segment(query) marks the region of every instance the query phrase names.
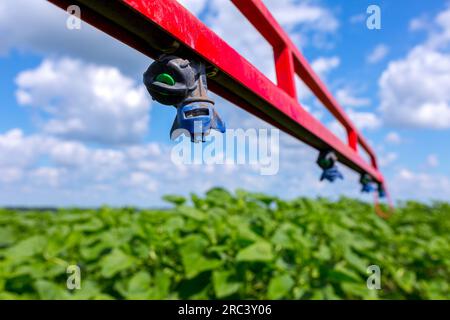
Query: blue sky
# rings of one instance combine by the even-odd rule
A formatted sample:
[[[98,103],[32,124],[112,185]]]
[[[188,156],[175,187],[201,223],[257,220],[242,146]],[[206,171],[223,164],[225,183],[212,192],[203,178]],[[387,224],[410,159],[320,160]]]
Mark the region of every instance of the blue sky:
[[[94,206],[102,204],[152,206],[161,204],[160,197],[168,193],[202,192],[217,185],[231,189],[242,188],[270,193],[289,198],[301,195],[336,197],[342,195],[360,197],[357,176],[344,168],[345,181],[330,185],[317,182],[320,171],[314,164],[317,152],[284,134],[280,135],[280,170],[276,176],[262,176],[250,165],[180,166],[171,162],[170,153],[174,143],[169,140],[169,132],[176,109],[153,103],[141,83],[142,75],[152,60],[84,23],[81,30],[67,30],[66,25],[67,14],[43,0],[5,0],[0,3],[0,149],[0,205],[65,205]],[[417,199],[425,201],[450,199],[450,151],[450,3],[443,1],[331,1],[265,0],[266,4],[307,58],[376,151],[395,200]],[[183,0],[183,4],[270,78],[274,79],[272,50],[228,0]],[[216,96],[218,110],[230,128],[270,128],[270,126]],[[300,83],[298,87],[300,103],[340,137],[343,132],[325,110]],[[367,7],[374,4],[381,8],[381,30],[370,30],[366,27]]]

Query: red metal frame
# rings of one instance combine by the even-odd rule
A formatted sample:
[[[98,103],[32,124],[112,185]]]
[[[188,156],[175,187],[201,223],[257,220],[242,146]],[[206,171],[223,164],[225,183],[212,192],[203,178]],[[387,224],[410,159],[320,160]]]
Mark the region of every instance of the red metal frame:
[[[161,53],[173,53],[202,60],[213,71],[209,79],[209,86],[211,90],[246,110],[319,150],[328,148],[335,151],[340,162],[360,173],[369,173],[377,183],[384,184],[384,179],[378,168],[375,154],[369,145],[310,66],[306,60],[264,5],[261,0],[230,0],[273,47],[277,81],[276,85],[180,4],[174,0],[48,0],[64,9],[73,4],[79,5],[81,9],[82,19],[154,59]],[[296,96],[295,75],[299,76],[312,92],[345,128],[348,135],[348,142],[344,143],[300,106]],[[367,163],[358,153],[358,143],[369,155],[372,163]]]

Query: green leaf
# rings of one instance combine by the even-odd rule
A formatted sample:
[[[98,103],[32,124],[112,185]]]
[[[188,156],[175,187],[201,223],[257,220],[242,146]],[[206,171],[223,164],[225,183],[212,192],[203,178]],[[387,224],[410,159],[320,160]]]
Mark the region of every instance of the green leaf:
[[[210,259],[204,256],[204,252],[209,242],[202,236],[198,235],[193,235],[185,238],[182,245],[180,249],[182,262],[185,272],[187,279],[191,279],[201,273],[205,271],[212,270],[220,266],[223,263],[217,259]]]
[[[327,275],[328,279],[331,281],[339,283],[342,282],[354,282],[358,283],[365,280],[359,276],[359,275],[352,271],[347,268],[341,267],[342,266],[338,266],[334,269],[332,269],[328,270]]]
[[[232,275],[232,271],[214,271],[213,274],[213,284],[215,293],[217,298],[223,298],[233,294],[238,291],[241,286],[241,283],[231,280]]]
[[[340,300],[340,298],[335,292],[332,286],[331,285],[327,285],[322,291],[324,296],[325,296],[325,299],[330,300]]]
[[[208,242],[203,235],[195,234],[186,237],[182,240],[182,244],[180,250],[182,253],[191,252],[202,253],[208,245]]]
[[[101,268],[101,275],[106,278],[110,278],[114,276],[120,272],[128,269],[134,265],[134,259],[123,252],[119,249],[115,249],[110,253],[103,258],[100,262]]]
[[[206,192],[206,199],[208,203],[212,206],[219,207],[226,207],[230,205],[233,201],[234,200],[231,194],[226,190],[222,188],[213,188]]]
[[[274,300],[276,299],[287,298],[289,293],[292,288],[294,284],[293,280],[289,275],[285,274],[283,275],[276,276],[270,280],[268,288],[268,299]]]
[[[316,258],[320,260],[321,261],[326,261],[330,260],[332,256],[330,248],[327,246],[322,244],[322,245],[319,246],[319,250],[315,253]]]
[[[99,243],[91,247],[86,246],[81,248],[80,252],[82,257],[87,261],[97,260],[101,258],[102,254],[101,253],[105,251],[108,251],[109,247],[107,244],[103,243]]]
[[[167,269],[163,270],[159,270],[155,273],[154,284],[149,298],[152,299],[164,299],[168,298],[170,291],[171,281],[171,277]]]
[[[126,299],[140,300],[149,299],[151,292],[151,276],[145,271],[140,271],[132,276],[126,284],[125,281],[116,282],[116,290],[120,292]]]
[[[104,227],[104,225],[102,221],[100,219],[96,218],[92,218],[92,219],[82,224],[79,224],[75,225],[73,229],[74,231],[91,232],[97,231]]]
[[[58,285],[52,282],[45,280],[38,280],[35,284],[36,289],[39,295],[39,298],[45,300],[55,300],[68,299],[70,296],[66,288],[62,285]],[[63,282],[64,284],[65,286],[65,282]]]
[[[42,254],[46,245],[47,241],[45,237],[40,235],[34,236],[21,241],[15,245],[6,250],[6,255],[16,260],[20,260],[38,254]]]
[[[144,292],[149,289],[151,279],[150,275],[146,272],[144,271],[140,271],[131,277],[128,284],[128,291],[131,293],[135,293]]]
[[[284,248],[294,248],[297,243],[296,242],[294,238],[296,235],[296,233],[300,232],[299,228],[296,226],[290,223],[282,223],[276,230],[271,239],[272,244],[280,246]]]
[[[100,295],[101,295],[101,288],[98,283],[93,281],[87,280],[82,280],[81,283],[81,287],[82,288],[73,290],[70,299],[75,300],[81,300],[94,299]]]
[[[277,200],[277,198],[273,196],[268,195],[261,193],[253,193],[249,194],[250,197],[263,203],[264,205],[269,206],[275,201]]]
[[[250,242],[254,242],[260,239],[260,238],[256,233],[252,231],[247,220],[242,217],[236,216],[229,218],[229,222],[233,229],[237,238],[241,240],[245,240]]]
[[[163,195],[163,200],[167,202],[171,203],[177,206],[182,205],[186,202],[186,199],[184,197],[176,195],[165,195],[164,197]]]
[[[6,226],[4,227],[0,227],[0,247],[7,246],[12,244],[16,241],[17,235],[14,228],[10,226]]]
[[[236,257],[236,261],[247,261],[254,262],[259,261],[264,262],[273,260],[274,256],[273,257],[272,246],[267,242],[263,241],[259,241],[239,251]]]
[[[222,262],[217,259],[210,259],[206,258],[199,254],[194,252],[187,252],[182,254],[182,261],[187,279],[191,279],[201,273],[209,270],[213,270],[221,266]]]
[[[358,255],[354,253],[353,253],[350,249],[346,251],[345,256],[346,261],[358,271],[362,273],[366,273],[367,268],[369,265],[365,260],[361,259]]]
[[[176,208],[177,213],[178,213],[188,218],[198,221],[202,221],[206,219],[206,214],[201,211],[195,208],[184,206],[180,206]]]
[[[378,290],[372,290],[368,289],[366,283],[361,284],[346,282],[345,282],[341,284],[341,289],[345,292],[346,296],[345,298],[361,298],[365,299],[376,298],[376,291]]]
[[[403,289],[405,291],[409,293],[413,291],[416,281],[416,276],[414,272],[408,271],[403,268],[398,268],[394,273],[394,277],[399,287]]]

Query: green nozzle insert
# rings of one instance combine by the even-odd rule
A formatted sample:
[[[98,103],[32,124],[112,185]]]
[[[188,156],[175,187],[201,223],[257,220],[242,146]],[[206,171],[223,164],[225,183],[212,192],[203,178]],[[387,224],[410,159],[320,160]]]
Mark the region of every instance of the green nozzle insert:
[[[173,85],[175,84],[175,81],[172,76],[166,73],[160,73],[155,79],[156,81],[164,83],[172,86]]]
[[[330,166],[331,166],[332,162],[328,159],[321,159],[320,161],[319,159],[319,164],[321,167],[325,167],[326,168]]]

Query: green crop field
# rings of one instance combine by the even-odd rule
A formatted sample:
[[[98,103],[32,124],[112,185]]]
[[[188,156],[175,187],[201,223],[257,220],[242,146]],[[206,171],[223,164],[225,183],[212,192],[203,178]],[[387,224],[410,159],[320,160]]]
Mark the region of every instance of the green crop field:
[[[450,203],[436,203],[428,205],[413,202],[401,203],[389,221],[379,218],[368,203],[344,198],[337,201],[301,198],[287,201],[266,195],[237,191],[233,194],[218,188],[210,190],[205,196],[192,195],[190,200],[174,195],[164,198],[173,205],[171,209],[141,210],[130,208],[115,209],[104,207],[96,210],[80,209],[63,209],[56,211],[27,211],[0,209],[0,299],[6,299],[217,299],[437,299],[450,299]],[[78,265],[81,269],[81,289],[67,290],[68,265]],[[369,290],[365,281],[371,275],[366,268],[371,265],[378,265],[381,271],[381,290]]]

